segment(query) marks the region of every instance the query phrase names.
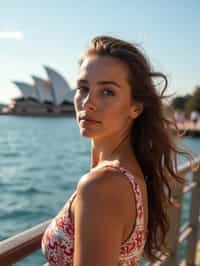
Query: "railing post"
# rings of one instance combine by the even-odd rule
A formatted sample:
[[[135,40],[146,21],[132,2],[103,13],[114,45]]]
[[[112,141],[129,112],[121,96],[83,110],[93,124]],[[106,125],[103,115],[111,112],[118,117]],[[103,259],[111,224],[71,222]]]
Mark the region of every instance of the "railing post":
[[[169,257],[161,264],[164,266],[176,266],[178,265],[179,245],[178,239],[179,237],[179,233],[181,221],[181,211],[182,207],[183,191],[183,185],[175,185],[174,189],[172,186],[172,191],[174,191],[173,196],[178,203],[179,207],[174,206],[170,206],[169,210],[170,230],[167,236],[167,243],[170,250],[170,252]]]
[[[191,199],[190,210],[189,222],[192,227],[192,232],[189,237],[188,240],[187,244],[186,257],[186,262],[187,266],[194,266],[195,264],[195,260],[196,252],[198,237],[198,228],[199,226],[198,221],[199,213],[200,193],[200,170],[199,170],[193,173],[193,181],[198,183],[197,184],[197,185],[192,191]]]

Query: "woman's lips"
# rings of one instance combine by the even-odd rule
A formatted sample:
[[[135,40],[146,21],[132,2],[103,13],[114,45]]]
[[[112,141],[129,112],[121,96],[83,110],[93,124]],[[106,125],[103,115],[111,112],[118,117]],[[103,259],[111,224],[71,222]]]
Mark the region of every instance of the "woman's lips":
[[[85,124],[96,124],[101,122],[94,120],[85,118],[81,118],[83,119],[80,119],[80,123]]]

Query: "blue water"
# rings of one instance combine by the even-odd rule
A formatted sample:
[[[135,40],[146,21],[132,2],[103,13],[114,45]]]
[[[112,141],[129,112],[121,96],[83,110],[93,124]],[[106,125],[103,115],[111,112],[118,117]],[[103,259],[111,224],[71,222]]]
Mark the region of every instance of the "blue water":
[[[0,241],[7,238],[55,216],[71,193],[73,192],[80,177],[89,170],[90,152],[90,141],[80,136],[74,117],[58,118],[46,118],[7,116],[0,116],[0,185],[1,189],[0,198]],[[45,259],[39,251],[15,265],[20,266],[35,266],[45,264]],[[200,139],[184,138],[182,143],[198,154],[200,154]],[[185,220],[187,215],[188,205],[185,204],[184,209],[183,220]],[[186,197],[185,202],[189,201],[189,196]]]

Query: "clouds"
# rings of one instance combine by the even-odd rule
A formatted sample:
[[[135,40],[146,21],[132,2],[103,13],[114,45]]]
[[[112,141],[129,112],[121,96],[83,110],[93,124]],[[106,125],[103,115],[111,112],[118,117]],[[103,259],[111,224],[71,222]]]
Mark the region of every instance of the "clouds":
[[[23,33],[18,31],[14,32],[2,31],[0,31],[0,40],[3,40],[1,39],[6,40],[10,39],[13,40],[23,40],[24,38],[24,37]]]

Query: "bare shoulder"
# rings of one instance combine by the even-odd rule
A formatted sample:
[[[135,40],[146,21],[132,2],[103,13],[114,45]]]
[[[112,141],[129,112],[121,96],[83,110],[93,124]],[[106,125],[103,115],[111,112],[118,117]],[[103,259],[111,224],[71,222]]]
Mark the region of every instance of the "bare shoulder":
[[[88,173],[81,178],[77,186],[77,191],[75,207],[75,241],[74,265],[94,265],[94,260],[96,266],[104,265],[106,266],[113,265],[117,266],[120,252],[120,246],[124,238],[125,222],[127,214],[125,205],[127,204],[126,195],[127,185],[126,180],[120,172],[113,168],[109,167],[105,167]]]
[[[90,172],[82,177],[79,182],[77,186],[77,194],[82,194],[82,196],[85,194],[92,199],[94,197],[106,197],[106,196],[111,199],[117,199],[123,202],[123,197],[124,199],[126,198],[126,194],[130,189],[130,185],[128,179],[120,172],[118,170],[108,166],[103,168]]]

